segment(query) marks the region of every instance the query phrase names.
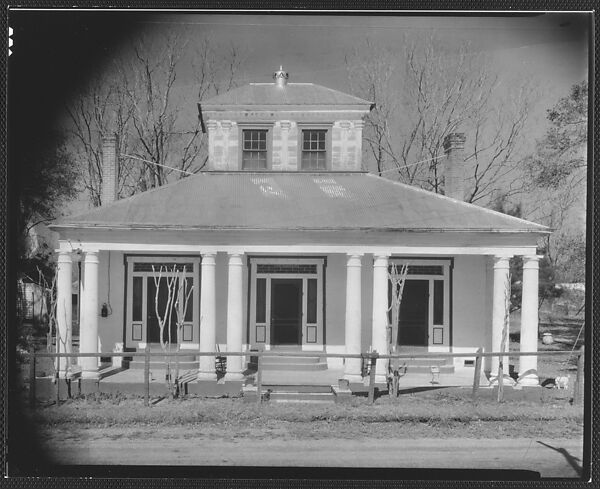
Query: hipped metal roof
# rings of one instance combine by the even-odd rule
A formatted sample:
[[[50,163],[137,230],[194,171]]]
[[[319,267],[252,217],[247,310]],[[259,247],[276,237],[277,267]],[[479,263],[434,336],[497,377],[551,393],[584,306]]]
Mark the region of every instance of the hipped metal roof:
[[[91,227],[110,228],[190,229],[345,230],[448,231],[546,233],[547,227],[446,197],[367,173],[357,172],[340,173],[268,172],[204,172],[73,217],[63,219],[52,227],[87,228]]]
[[[372,102],[329,88],[311,83],[288,83],[282,87],[274,83],[252,83],[229,91],[206,100],[201,101],[202,110],[218,110],[222,108],[235,106],[237,108],[259,106],[311,106],[316,105],[321,106],[340,106],[344,108],[351,106],[362,106],[367,110],[371,107]]]

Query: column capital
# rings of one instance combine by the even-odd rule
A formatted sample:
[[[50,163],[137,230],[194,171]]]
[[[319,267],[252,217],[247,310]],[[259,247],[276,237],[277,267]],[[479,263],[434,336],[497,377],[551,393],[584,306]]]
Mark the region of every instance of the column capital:
[[[362,253],[349,253],[345,256],[347,256],[347,265],[348,267],[352,266],[356,267],[360,267],[362,263],[361,262],[363,255]]]
[[[98,253],[100,253],[96,250],[89,250],[85,252],[84,261],[86,263],[98,263],[99,259],[98,258]]]
[[[378,253],[373,255],[373,258],[374,262],[373,266],[386,267],[387,267],[388,264],[389,254]]]
[[[509,263],[510,259],[510,256],[495,256],[494,255],[493,260],[494,269],[508,269],[510,265]]]
[[[229,265],[238,266],[242,266],[243,264],[242,258],[243,254],[244,253],[234,252],[230,252],[229,254],[228,252],[229,261]]]
[[[287,120],[283,120],[280,122],[280,126],[282,130],[289,130],[291,127],[291,121]]]
[[[201,266],[208,265],[215,265],[216,252],[202,252],[201,255],[202,259],[201,264]]]
[[[58,252],[58,263],[72,263],[72,255],[71,251],[61,250],[57,250]]]
[[[214,120],[210,120],[206,122],[206,126],[208,130],[216,130],[218,126],[218,123]]]
[[[544,258],[542,256],[534,255],[523,255],[522,258],[523,264],[523,268],[539,268],[539,262],[541,258]]]

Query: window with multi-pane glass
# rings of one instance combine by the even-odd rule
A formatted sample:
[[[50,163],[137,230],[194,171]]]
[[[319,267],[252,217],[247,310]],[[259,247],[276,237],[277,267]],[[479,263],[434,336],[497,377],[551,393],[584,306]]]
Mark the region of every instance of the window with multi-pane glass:
[[[303,170],[326,170],[326,130],[312,130],[302,130],[302,153],[301,164]]]
[[[267,169],[267,130],[255,129],[249,129],[242,132],[243,137],[242,156],[242,168],[248,170],[263,169]]]

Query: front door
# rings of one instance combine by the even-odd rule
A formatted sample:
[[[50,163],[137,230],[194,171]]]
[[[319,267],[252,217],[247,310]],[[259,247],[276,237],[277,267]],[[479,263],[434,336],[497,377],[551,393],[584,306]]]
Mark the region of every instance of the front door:
[[[302,345],[301,333],[302,329],[302,279],[271,279],[271,345]]]
[[[398,345],[428,346],[429,313],[429,280],[406,280],[403,291],[402,299],[400,307],[398,335]]]
[[[158,294],[158,314],[161,318],[165,318],[165,323],[163,331],[163,342],[168,342],[172,344],[177,343],[177,317],[173,298],[171,301],[170,309],[170,315],[167,306],[169,298],[166,278],[161,278],[159,283]],[[156,292],[156,284],[154,278],[147,281],[147,343],[160,343],[160,331],[159,320],[157,314],[156,301],[157,297]],[[169,328],[170,330],[170,338],[169,335]]]

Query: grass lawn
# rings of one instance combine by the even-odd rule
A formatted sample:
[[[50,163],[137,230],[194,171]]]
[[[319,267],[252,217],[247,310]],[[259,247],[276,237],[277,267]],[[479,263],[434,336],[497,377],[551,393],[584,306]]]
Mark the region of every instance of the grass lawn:
[[[525,394],[516,391],[502,403],[496,402],[494,390],[482,390],[478,402],[472,403],[469,389],[448,388],[432,391],[407,394],[394,399],[382,395],[372,406],[363,398],[355,398],[348,404],[265,403],[261,406],[236,398],[206,399],[194,397],[161,401],[149,408],[144,407],[142,399],[120,396],[89,397],[64,401],[59,405],[41,406],[28,414],[30,421],[44,431],[93,428],[116,428],[145,430],[156,435],[160,432],[169,433],[169,427],[185,425],[219,433],[226,438],[274,436],[312,439],[331,437],[353,438],[362,436],[375,437],[509,437],[513,436],[580,437],[583,432],[583,415],[581,406],[572,406],[565,391],[542,389],[536,389]]]

